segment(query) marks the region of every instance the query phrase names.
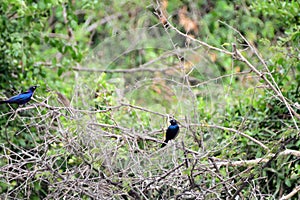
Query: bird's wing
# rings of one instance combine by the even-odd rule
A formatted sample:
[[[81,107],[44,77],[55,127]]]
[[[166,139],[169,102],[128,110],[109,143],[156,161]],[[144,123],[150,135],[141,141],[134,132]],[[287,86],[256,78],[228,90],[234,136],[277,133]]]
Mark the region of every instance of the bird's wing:
[[[167,142],[168,140],[172,140],[174,137],[174,129],[173,129],[170,127],[169,126],[166,132],[166,138]]]
[[[7,101],[10,102],[11,102],[23,100],[30,98],[32,94],[31,92],[25,92],[23,93],[22,93],[18,95],[12,97]]]
[[[176,138],[178,136],[179,132],[179,126],[177,124],[176,130],[176,134],[174,138]]]

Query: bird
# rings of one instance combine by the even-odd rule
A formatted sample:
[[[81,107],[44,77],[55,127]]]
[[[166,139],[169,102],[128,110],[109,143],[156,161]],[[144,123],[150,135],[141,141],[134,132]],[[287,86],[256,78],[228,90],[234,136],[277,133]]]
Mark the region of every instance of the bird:
[[[179,127],[176,120],[174,119],[172,119],[169,121],[171,124],[168,128],[166,132],[166,137],[164,142],[161,146],[162,149],[167,144],[169,140],[175,139],[179,132]]]
[[[70,102],[68,98],[61,93],[57,91],[56,92],[58,99],[59,103],[60,103],[65,107],[70,107]]]
[[[0,100],[0,104],[14,104],[23,105],[27,103],[31,100],[31,96],[32,97],[35,90],[36,90],[37,86],[31,86],[28,90],[28,91],[22,93],[12,97],[7,100],[1,101]]]

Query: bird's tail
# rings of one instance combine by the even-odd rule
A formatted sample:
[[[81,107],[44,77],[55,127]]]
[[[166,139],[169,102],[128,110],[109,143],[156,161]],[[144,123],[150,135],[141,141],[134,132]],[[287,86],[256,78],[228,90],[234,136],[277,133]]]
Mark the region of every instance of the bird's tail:
[[[0,101],[0,104],[2,104],[6,103],[6,101]]]
[[[165,147],[168,141],[169,140],[165,140],[163,144],[162,143],[161,148]]]

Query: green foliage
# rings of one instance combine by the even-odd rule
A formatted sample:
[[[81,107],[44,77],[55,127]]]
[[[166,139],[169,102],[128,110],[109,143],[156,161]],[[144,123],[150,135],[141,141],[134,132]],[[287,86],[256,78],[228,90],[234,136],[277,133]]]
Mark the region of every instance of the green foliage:
[[[230,192],[234,192],[252,172],[255,176],[240,192],[247,198],[252,196],[255,187],[262,194],[277,198],[292,191],[299,184],[300,162],[292,155],[279,156],[265,167],[260,163],[242,166],[222,167],[212,170],[208,157],[223,161],[238,161],[265,158],[268,153],[277,153],[284,142],[298,135],[299,120],[293,119],[287,107],[260,77],[256,77],[253,72],[245,73],[249,69],[245,64],[227,55],[181,38],[170,26],[151,32],[149,27],[157,26],[157,5],[142,1],[76,1],[54,0],[31,1],[3,0],[0,5],[0,95],[2,100],[34,85],[40,85],[34,96],[39,105],[16,112],[16,106],[0,105],[0,134],[1,152],[0,167],[6,175],[0,179],[0,193],[11,195],[4,197],[21,199],[60,198],[63,193],[73,198],[100,198],[93,196],[100,188],[104,188],[103,197],[127,198],[134,199],[134,190],[150,199],[183,198],[195,193],[204,198],[223,198],[224,186],[230,179]],[[293,109],[299,113],[299,98],[300,78],[299,49],[300,33],[299,18],[300,4],[296,1],[210,1],[165,1],[167,19],[179,30],[213,46],[231,51],[231,43],[235,43],[249,61],[274,85],[278,87]],[[158,149],[167,125],[166,115],[175,116],[181,123],[181,134],[164,149]],[[224,22],[236,29],[256,48],[268,67],[268,71],[253,53],[245,48],[246,42],[235,31],[219,21]],[[212,126],[215,125],[240,131],[266,145],[269,151],[241,134]],[[144,35],[135,28],[145,28],[153,36],[140,45],[134,46]],[[132,72],[132,68],[169,69],[164,71]],[[287,143],[284,148],[298,150],[300,141]],[[191,31],[185,27],[187,22],[198,26]],[[102,72],[80,71],[91,67]],[[12,178],[6,178],[10,173],[21,174]],[[183,15],[179,14],[185,6],[187,12]],[[18,171],[13,171],[11,166],[17,166]],[[125,70],[114,74],[115,69]]]

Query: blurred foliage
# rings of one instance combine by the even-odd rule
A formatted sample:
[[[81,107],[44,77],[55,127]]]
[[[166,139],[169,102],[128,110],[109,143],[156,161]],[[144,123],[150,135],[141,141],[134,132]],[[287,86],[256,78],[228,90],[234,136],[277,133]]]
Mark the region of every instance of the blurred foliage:
[[[108,81],[119,76],[112,74],[98,74],[96,80],[90,78],[82,82],[78,81],[78,72],[75,68],[87,58],[93,48],[104,42],[106,38],[139,28],[148,28],[164,21],[155,14],[156,5],[145,1],[87,1],[46,0],[36,1],[2,0],[0,8],[0,95],[2,100],[21,91],[25,91],[30,85],[40,85],[35,94],[37,101],[47,100],[52,106],[69,107],[58,99],[62,94],[75,108],[87,108],[88,111],[103,110],[107,107],[116,106],[120,100],[114,92],[121,83],[114,84]],[[232,1],[217,0],[193,1],[163,0],[165,12],[172,24],[181,31],[218,48],[225,48],[231,51],[230,43],[236,43],[241,50],[246,44],[238,34],[219,21],[223,21],[239,30],[263,57],[272,75],[267,77],[274,80],[290,104],[299,102],[300,72],[299,52],[300,34],[300,5],[298,1],[270,1],[258,0],[254,1],[242,0]],[[275,153],[281,142],[296,136],[297,132],[294,122],[284,104],[278,100],[270,90],[258,88],[265,83],[250,78],[229,76],[219,80],[222,84],[210,84],[195,88],[196,106],[187,113],[177,111],[188,108],[177,95],[180,88],[169,87],[169,82],[150,83],[141,90],[133,90],[127,103],[135,104],[164,113],[171,113],[183,120],[188,115],[192,116],[193,122],[214,124],[239,130],[264,143]],[[0,123],[0,143],[15,152],[32,149],[44,143],[43,132],[47,127],[57,127],[55,112],[43,121],[44,125],[39,128],[32,126],[40,120],[34,116],[47,114],[47,108],[27,110],[15,115],[7,105],[0,105],[1,114]],[[201,151],[203,144],[197,140],[203,140],[207,148],[214,147],[210,155],[221,159],[244,160],[260,158],[267,153],[247,138],[229,132],[204,128],[195,129],[195,136],[188,132],[183,139],[188,147],[194,151]],[[293,190],[299,183],[299,162],[293,155],[274,160],[266,169],[260,170],[259,166],[254,169],[265,179],[255,181],[263,194],[269,194],[276,198]],[[50,156],[60,155],[60,158],[54,161],[56,169],[62,174],[86,162],[93,162],[91,166],[107,173],[111,173],[106,160],[98,155],[102,148],[111,145],[118,146],[118,138],[109,142],[103,141],[91,147],[91,153],[86,151],[88,147],[83,145],[77,149],[85,153],[82,158],[70,151],[66,141],[54,142],[46,149],[39,149],[38,154]],[[99,123],[113,126],[117,124],[114,120],[140,134],[140,130],[152,131],[166,127],[165,121],[149,113],[131,108],[122,108],[114,112],[97,113],[95,119]],[[200,59],[199,70],[191,73],[197,81],[205,81],[221,76],[248,70],[244,63],[233,61],[231,57],[215,52],[198,52],[195,57],[189,57],[190,61],[196,63]],[[144,51],[140,50],[130,52],[126,58],[111,61],[109,69],[129,69],[133,66],[139,66],[161,56],[162,50],[149,48]],[[86,123],[91,117],[89,115],[81,116],[81,123],[68,120],[68,116],[73,114],[65,108],[66,112],[57,119],[71,133],[69,137],[85,136],[88,129]],[[25,198],[36,199],[46,197],[51,188],[47,187],[48,182],[38,183],[34,181],[30,188],[30,197],[26,196],[25,191],[16,192],[16,198]],[[117,149],[120,153],[120,162],[114,163],[116,168],[122,169],[130,165],[128,151],[134,144]],[[166,199],[171,196],[175,196],[176,190],[164,185],[158,190],[149,194],[149,198],[159,198]],[[0,179],[1,193],[13,191],[22,185],[22,182]],[[157,144],[137,138],[137,148],[142,151],[156,148]],[[42,176],[51,183],[62,180],[46,171],[31,178]],[[246,51],[246,57],[262,71],[266,72],[259,60]],[[160,163],[166,171],[172,169],[175,165],[169,156]],[[148,163],[141,163],[147,174],[158,175],[165,173],[156,171]],[[143,80],[144,76],[133,76],[129,74],[124,85]],[[300,142],[289,144],[285,148],[299,150]],[[131,180],[123,180],[124,190],[130,191]],[[118,52],[131,44],[120,43],[120,49],[105,49]],[[52,137],[62,137],[58,131],[54,128],[50,130]],[[164,64],[172,65],[178,57],[165,59]],[[74,100],[74,95],[85,96],[88,102]],[[75,94],[75,87],[88,87],[88,89]],[[1,167],[8,164],[9,160],[1,158],[0,163]],[[249,196],[250,186],[246,186],[242,194]],[[148,73],[146,77],[159,78],[159,74]],[[34,171],[34,165],[27,164],[24,168]],[[229,176],[225,167],[219,170],[225,176]],[[162,134],[152,136],[161,141]],[[235,168],[237,174],[246,168]],[[202,184],[202,179],[196,177],[196,182]],[[90,138],[82,138],[82,145]],[[138,176],[133,169],[130,176]],[[113,129],[105,127],[104,131],[109,132]],[[178,74],[170,74],[170,80]],[[4,155],[4,148],[0,147],[0,152]],[[208,186],[211,178],[206,176]],[[89,71],[86,77],[93,77]],[[189,69],[190,65],[186,64],[184,68]],[[215,198],[214,193],[207,197]],[[185,175],[191,175],[186,170]],[[81,196],[87,199],[87,194]],[[183,47],[186,43],[178,44]],[[219,93],[218,89],[226,92]]]

